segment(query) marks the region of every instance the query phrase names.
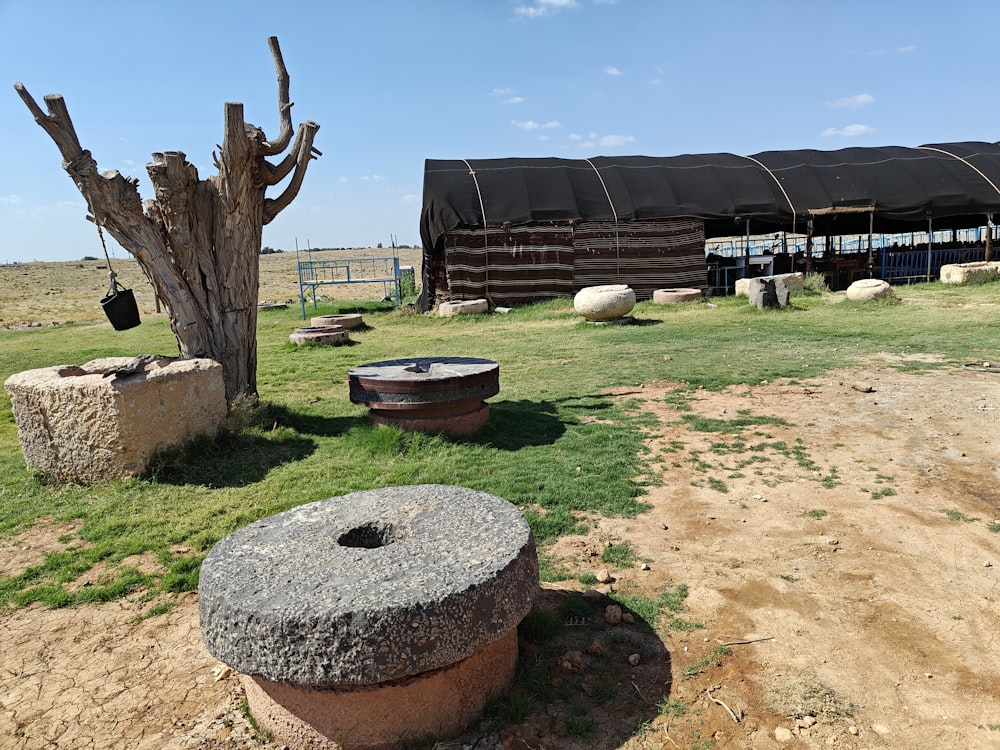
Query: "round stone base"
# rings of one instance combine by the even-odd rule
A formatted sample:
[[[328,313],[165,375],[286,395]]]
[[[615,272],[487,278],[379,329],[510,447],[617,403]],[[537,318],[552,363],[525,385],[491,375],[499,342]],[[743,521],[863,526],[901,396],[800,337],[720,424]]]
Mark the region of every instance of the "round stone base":
[[[456,737],[477,719],[491,698],[506,691],[513,682],[518,654],[516,626],[498,640],[456,664],[387,684],[325,690],[304,688],[289,684],[244,675],[242,679],[251,713],[260,726],[273,734],[276,740],[291,747],[307,747],[313,750],[400,750],[421,741],[441,741]]]
[[[654,290],[652,298],[652,302],[656,304],[676,304],[687,301],[691,301],[701,299],[703,295],[700,289],[690,288],[677,288],[675,289],[662,289]]]
[[[310,343],[333,345],[344,343],[349,340],[348,331],[341,325],[328,325],[297,328],[288,338],[293,343],[299,345]]]
[[[467,436],[476,433],[487,423],[489,416],[489,405],[481,401],[478,406],[470,411],[459,413],[434,413],[434,410],[428,410],[425,414],[412,411],[398,411],[370,409],[369,416],[373,423],[382,425],[393,424],[406,431],[413,431],[429,433],[442,433],[453,436]]]
[[[361,314],[334,314],[330,315],[315,316],[311,318],[311,325],[315,327],[338,325],[350,330],[359,327],[363,325],[363,318]]]

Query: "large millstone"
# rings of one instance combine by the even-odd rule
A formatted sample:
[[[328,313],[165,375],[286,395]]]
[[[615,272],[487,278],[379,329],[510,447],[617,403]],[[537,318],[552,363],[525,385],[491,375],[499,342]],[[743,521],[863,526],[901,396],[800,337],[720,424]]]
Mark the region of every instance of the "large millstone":
[[[395,747],[404,736],[454,736],[479,714],[489,698],[510,686],[517,657],[516,626],[531,608],[538,585],[537,559],[531,530],[518,508],[498,497],[458,486],[422,485],[363,491],[304,505],[251,524],[218,542],[204,561],[199,579],[199,610],[204,641],[213,655],[250,678],[247,693],[255,716],[288,741],[333,748],[346,731],[353,739],[348,747]]]
[[[469,357],[418,357],[365,364],[349,369],[349,394],[351,402],[369,407],[369,416],[376,424],[394,424],[407,431],[440,432],[456,436],[469,435],[479,430],[488,420],[489,408],[484,400],[499,393],[499,365],[495,361]]]

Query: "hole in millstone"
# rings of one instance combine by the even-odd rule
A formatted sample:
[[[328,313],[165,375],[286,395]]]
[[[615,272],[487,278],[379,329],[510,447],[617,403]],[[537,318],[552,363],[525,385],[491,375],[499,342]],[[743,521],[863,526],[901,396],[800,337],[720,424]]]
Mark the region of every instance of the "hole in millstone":
[[[352,529],[342,534],[337,541],[340,546],[359,548],[373,549],[385,546],[395,541],[393,534],[396,529],[390,524],[372,521]]]

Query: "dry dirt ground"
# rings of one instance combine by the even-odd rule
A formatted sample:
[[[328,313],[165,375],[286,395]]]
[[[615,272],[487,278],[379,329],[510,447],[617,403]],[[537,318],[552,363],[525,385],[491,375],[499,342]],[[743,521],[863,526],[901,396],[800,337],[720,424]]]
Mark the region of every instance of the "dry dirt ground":
[[[647,496],[652,509],[633,519],[600,519],[587,537],[565,537],[551,552],[577,575],[609,567],[598,560],[606,545],[628,542],[637,559],[626,569],[610,568],[613,589],[653,593],[663,584],[688,586],[684,621],[702,623],[696,630],[664,629],[658,637],[640,624],[605,625],[601,605],[564,629],[565,654],[540,656],[543,673],[561,696],[523,716],[485,723],[440,748],[547,750],[586,748],[809,748],[929,750],[1000,747],[1000,510],[997,451],[1000,380],[994,372],[959,367],[917,373],[897,369],[912,362],[877,357],[852,369],[794,383],[778,383],[677,397],[676,384],[655,382],[619,395],[640,400],[661,420],[648,442],[662,480]],[[241,684],[205,651],[198,631],[196,595],[191,593],[166,614],[136,621],[149,604],[126,602],[51,612],[34,607],[0,615],[0,748],[276,748],[254,732],[240,706]],[[0,571],[11,574],[72,540],[75,527],[40,524],[0,544]],[[579,583],[545,587],[539,602],[553,611]],[[624,659],[634,650],[643,661],[633,668]]]

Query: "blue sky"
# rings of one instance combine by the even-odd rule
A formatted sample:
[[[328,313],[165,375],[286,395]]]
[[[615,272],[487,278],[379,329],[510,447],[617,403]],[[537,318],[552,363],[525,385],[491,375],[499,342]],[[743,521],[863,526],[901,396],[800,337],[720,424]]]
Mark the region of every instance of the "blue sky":
[[[278,132],[276,79],[266,37],[277,35],[291,79],[293,124],[309,118],[321,124],[315,145],[324,155],[311,163],[300,195],[264,232],[264,244],[276,248],[355,247],[417,243],[424,159],[673,154],[892,145],[971,140],[998,141],[1000,107],[990,55],[1000,14],[996,1],[928,2],[770,0],[766,2],[635,0],[371,0],[315,2],[92,0],[0,0],[0,69],[5,73],[0,101],[0,261],[71,260],[103,253],[81,196],[61,167],[60,153],[17,96],[12,84],[20,80],[39,103],[46,94],[63,94],[83,146],[91,151],[102,171],[114,169],[138,179],[142,198],[152,197],[145,167],[153,151],[183,150],[203,178],[215,173],[211,153],[222,140],[223,102],[243,101],[246,119],[273,138]]]

